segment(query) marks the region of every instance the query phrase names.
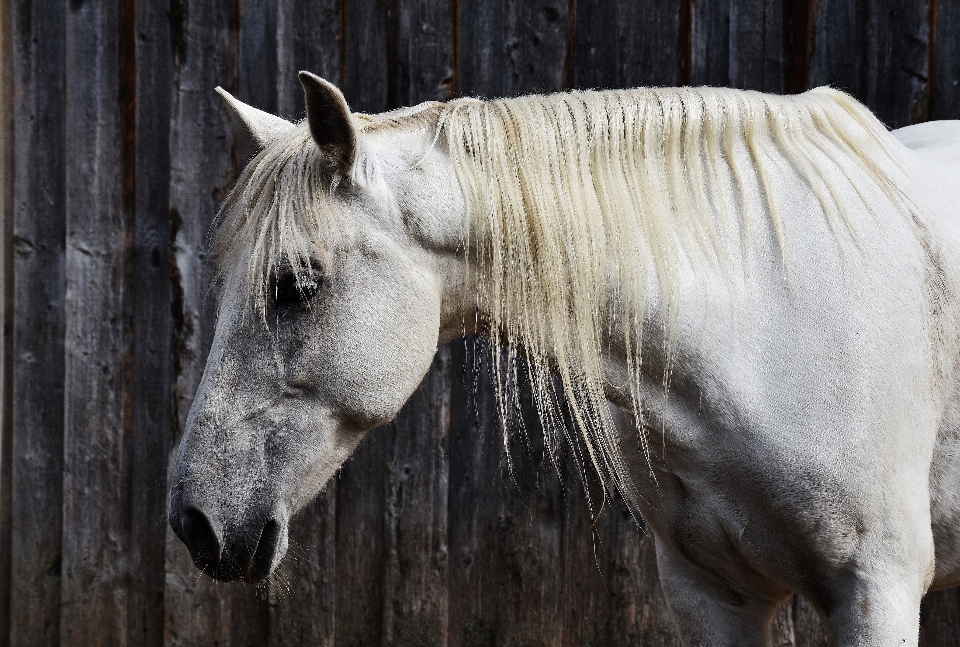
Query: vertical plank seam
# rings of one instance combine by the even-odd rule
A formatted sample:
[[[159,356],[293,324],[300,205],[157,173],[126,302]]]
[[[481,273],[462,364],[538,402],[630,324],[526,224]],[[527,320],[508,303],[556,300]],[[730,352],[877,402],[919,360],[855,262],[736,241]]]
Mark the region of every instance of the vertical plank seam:
[[[785,88],[788,93],[799,93],[805,91],[810,86],[810,67],[812,47],[812,27],[815,23],[818,4],[817,0],[796,0],[789,7],[789,13],[784,16],[787,27],[784,37],[784,45],[787,50],[784,54],[784,62],[787,67]]]
[[[693,6],[694,0],[680,0],[679,4],[678,29],[679,40],[678,47],[679,58],[677,84],[681,86],[689,86],[691,81],[692,42],[693,20]]]

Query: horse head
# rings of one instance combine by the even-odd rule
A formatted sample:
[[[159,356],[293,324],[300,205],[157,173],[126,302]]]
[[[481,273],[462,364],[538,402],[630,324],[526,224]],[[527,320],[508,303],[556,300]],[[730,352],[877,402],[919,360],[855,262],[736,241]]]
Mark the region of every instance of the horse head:
[[[455,261],[461,241],[463,204],[441,146],[433,146],[437,111],[421,106],[423,128],[399,132],[384,121],[351,113],[339,89],[318,77],[302,72],[308,118],[298,125],[260,111],[219,90],[261,149],[246,168],[218,218],[215,251],[219,254],[221,295],[214,339],[179,449],[169,503],[169,519],[174,532],[186,544],[196,565],[216,580],[262,581],[286,554],[288,519],[317,495],[369,430],[392,419],[428,372],[444,327],[449,325],[445,264]]]

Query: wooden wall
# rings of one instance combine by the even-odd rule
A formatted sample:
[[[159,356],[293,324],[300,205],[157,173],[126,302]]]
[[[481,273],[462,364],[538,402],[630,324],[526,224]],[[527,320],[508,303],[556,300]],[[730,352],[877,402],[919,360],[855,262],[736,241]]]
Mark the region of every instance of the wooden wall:
[[[960,116],[960,0],[167,0],[3,0],[0,4],[0,212],[2,216],[2,434],[0,438],[0,646],[91,645],[403,645],[432,646],[677,645],[657,581],[651,545],[618,500],[593,523],[575,471],[565,466],[564,484],[536,447],[516,440],[517,478],[506,472],[488,376],[474,369],[475,339],[441,349],[424,384],[394,423],[375,431],[318,500],[292,523],[290,557],[268,592],[202,578],[165,524],[167,473],[200,375],[215,319],[205,241],[212,217],[250,151],[212,89],[220,84],[245,101],[292,118],[303,114],[297,71],[306,68],[338,83],[355,110],[378,111],[425,100],[464,95],[500,96],[568,88],[706,84],[791,92],[827,82],[855,93],[891,126]],[[923,611],[923,645],[960,645],[960,596],[951,592],[929,596]],[[777,618],[779,644],[824,645],[819,622],[806,604],[795,600]]]

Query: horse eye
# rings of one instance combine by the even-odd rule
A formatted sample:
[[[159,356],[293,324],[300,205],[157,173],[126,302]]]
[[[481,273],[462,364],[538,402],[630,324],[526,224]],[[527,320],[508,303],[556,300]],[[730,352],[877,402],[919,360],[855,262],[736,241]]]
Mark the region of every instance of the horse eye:
[[[315,296],[320,288],[320,278],[312,276],[303,277],[299,284],[295,275],[291,272],[286,272],[277,277],[274,290],[274,301],[277,308],[287,308],[305,304]]]

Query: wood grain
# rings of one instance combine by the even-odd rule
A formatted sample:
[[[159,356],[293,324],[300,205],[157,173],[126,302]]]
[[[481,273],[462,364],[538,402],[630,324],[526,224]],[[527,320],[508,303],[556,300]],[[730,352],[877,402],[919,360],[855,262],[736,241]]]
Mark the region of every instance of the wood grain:
[[[14,182],[13,145],[15,120],[13,65],[12,3],[0,3],[0,256],[0,291],[0,320],[3,326],[2,346],[0,346],[0,439],[0,647],[8,647],[10,643],[11,541],[12,466],[13,426],[12,410],[13,326],[14,305],[13,296],[13,233],[14,211],[13,192]]]
[[[416,645],[426,647],[445,647],[448,641],[448,437],[451,404],[450,393],[451,358],[449,348],[439,351],[424,382],[394,421],[388,453],[384,510],[385,554],[384,566],[383,631],[383,645]]]
[[[476,338],[451,343],[453,379],[451,394],[449,504],[449,580],[448,597],[449,615],[448,641],[451,646],[482,647],[498,644],[500,579],[498,575],[503,568],[497,530],[504,484],[501,478],[503,463],[503,448],[497,426],[496,405],[490,377],[478,363],[480,353],[487,362],[487,345]]]
[[[337,644],[335,632],[336,610],[336,583],[339,570],[336,558],[336,479],[328,483],[323,493],[291,521],[288,554],[271,583],[269,625],[269,647],[299,647],[303,645],[330,647]]]
[[[287,118],[301,118],[305,116],[303,93],[297,74],[302,70],[310,71],[338,85],[342,85],[342,62],[344,21],[342,0],[312,0],[308,3],[297,0],[277,0],[278,10],[277,23],[278,69],[276,77],[278,114]]]
[[[714,85],[781,93],[787,89],[788,68],[790,63],[787,23],[790,14],[787,8],[790,4],[774,0],[748,0],[741,2],[730,0],[708,0],[694,4],[691,52],[691,84],[696,85]]]
[[[129,366],[131,422],[130,437],[130,565],[127,623],[129,644],[157,647],[163,644],[164,622],[165,554],[167,485],[166,468],[175,426],[171,408],[172,382],[172,335],[169,224],[170,133],[173,74],[172,46],[166,6],[136,2],[134,87],[125,90],[134,93],[134,212],[130,298],[132,341]],[[130,123],[125,125],[125,138],[130,136]]]
[[[65,644],[121,644],[127,642],[127,586],[129,546],[129,442],[124,411],[127,383],[126,361],[129,342],[124,299],[128,233],[133,211],[124,209],[124,174],[119,97],[119,15],[116,4],[72,3],[66,9],[66,133],[64,147],[71,152],[66,161],[65,347],[64,406],[63,546],[61,596],[61,642]]]
[[[35,647],[59,645],[63,490],[64,362],[65,298],[66,174],[64,69],[65,21],[63,2],[12,2],[14,113],[17,134],[14,140],[13,286],[15,310],[13,316],[13,412],[11,520],[10,645]]]
[[[507,0],[461,0],[459,6],[458,63],[459,93],[490,98],[557,91],[567,85],[567,38],[570,24],[567,0],[547,0],[534,4],[511,2]]]
[[[454,90],[454,4],[448,0],[388,0],[388,15],[392,17],[386,33],[388,50],[388,105],[392,108],[411,105],[430,100],[442,100],[452,97]]]
[[[237,83],[237,96],[241,101],[275,115],[278,111],[277,89],[278,57],[277,4],[275,0],[245,0],[240,4],[239,55],[239,77]],[[244,134],[238,138],[239,150],[239,161],[242,167],[259,152],[253,145],[249,137]]]
[[[684,44],[680,28],[680,2],[661,0],[639,3],[626,0],[611,0],[583,7],[576,12],[573,81],[573,87],[598,89],[649,86],[668,86],[680,84],[680,61]]]
[[[344,57],[341,88],[351,109],[355,111],[375,113],[386,110],[389,105],[388,59],[387,40],[388,0],[369,0],[365,2],[346,2]]]
[[[928,114],[930,66],[930,1],[886,0],[820,0],[814,23],[810,67],[810,86],[831,85],[851,93],[873,110],[888,127],[897,128],[926,119]]]
[[[957,36],[960,31],[960,2],[956,0],[936,0],[933,4],[935,11],[931,15],[935,29],[931,31],[935,39],[933,53],[934,63],[932,71],[934,85],[932,90],[930,119],[960,119],[960,40]]]
[[[363,647],[382,644],[384,585],[383,579],[385,558],[385,524],[384,504],[387,456],[386,450],[392,443],[393,426],[385,426],[373,430],[339,472],[336,493],[336,551],[337,564],[335,614],[335,644],[347,647]]]

